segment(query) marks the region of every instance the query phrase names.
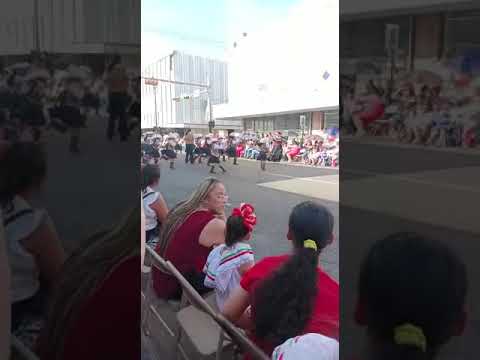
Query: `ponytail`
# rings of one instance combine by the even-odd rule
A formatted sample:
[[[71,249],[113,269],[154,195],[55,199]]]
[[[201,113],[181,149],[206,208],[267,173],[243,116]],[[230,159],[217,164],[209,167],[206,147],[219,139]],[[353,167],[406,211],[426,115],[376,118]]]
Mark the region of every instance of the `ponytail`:
[[[312,315],[318,290],[317,282],[318,274],[318,263],[319,255],[331,238],[333,230],[333,217],[327,208],[314,202],[308,201],[299,204],[293,209],[289,219],[289,231],[293,241],[294,249],[293,255],[276,271],[263,281],[254,292],[252,311],[255,325],[255,334],[258,338],[266,340],[276,346],[293,337],[302,333]]]
[[[376,242],[370,249],[360,269],[358,289],[359,298],[363,308],[365,320],[369,335],[376,344],[371,359],[401,360],[405,359],[420,360],[433,359],[441,347],[450,340],[464,320],[464,308],[467,290],[467,281],[465,265],[451,249],[441,242],[413,233],[396,233]]]
[[[231,246],[245,238],[248,233],[252,231],[257,222],[257,219],[255,214],[255,210],[253,206],[249,204],[242,203],[239,208],[234,208],[226,223],[225,244],[230,247]]]
[[[255,333],[258,338],[267,340],[276,346],[301,333],[305,327],[313,311],[315,298],[317,293],[317,269],[319,252],[309,248],[296,249],[294,253],[281,268],[263,282],[259,288],[255,291],[253,305],[255,328]]]

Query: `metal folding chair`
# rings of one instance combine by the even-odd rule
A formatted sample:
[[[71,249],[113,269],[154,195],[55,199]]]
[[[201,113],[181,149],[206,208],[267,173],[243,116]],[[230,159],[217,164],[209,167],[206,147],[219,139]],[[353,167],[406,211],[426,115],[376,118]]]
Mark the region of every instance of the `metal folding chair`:
[[[217,360],[221,354],[224,345],[228,340],[225,336],[221,337],[223,332],[216,320],[217,314],[214,295],[204,298],[200,295],[171,262],[167,261],[170,273],[174,276],[181,286],[184,300],[189,306],[182,309],[177,313],[177,318],[179,325],[177,348],[187,360],[189,358],[186,354],[185,348],[182,344],[182,336],[186,335],[198,354],[202,357],[209,357],[216,353]]]
[[[148,275],[148,280],[145,291],[141,293],[143,302],[142,320],[141,327],[146,336],[150,337],[151,335],[149,324],[150,315],[153,315],[155,322],[159,323],[162,328],[167,332],[167,334],[173,338],[175,337],[175,332],[164,317],[160,313],[154,304],[154,300],[156,300],[156,296],[153,288],[152,271]],[[150,264],[152,268],[155,268],[166,274],[171,275],[168,268],[166,261],[155,252],[154,250],[147,246],[145,256],[145,263]],[[178,311],[173,304],[168,302],[164,302],[172,307],[172,312]]]
[[[232,342],[236,344],[245,352],[250,354],[254,360],[269,360],[270,358],[260,349],[237,327],[233,324],[221,314],[217,314],[215,320],[220,325],[223,330],[230,338]]]

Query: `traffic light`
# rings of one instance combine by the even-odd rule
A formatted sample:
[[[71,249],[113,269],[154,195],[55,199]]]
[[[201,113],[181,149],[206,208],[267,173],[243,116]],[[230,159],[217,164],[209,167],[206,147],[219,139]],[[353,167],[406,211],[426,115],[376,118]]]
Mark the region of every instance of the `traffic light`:
[[[215,121],[211,120],[213,121],[209,121],[208,123],[210,133],[211,132],[215,126]]]
[[[172,98],[172,100],[178,102],[182,100],[188,100],[192,98],[192,96],[190,95],[180,95],[182,96]]]

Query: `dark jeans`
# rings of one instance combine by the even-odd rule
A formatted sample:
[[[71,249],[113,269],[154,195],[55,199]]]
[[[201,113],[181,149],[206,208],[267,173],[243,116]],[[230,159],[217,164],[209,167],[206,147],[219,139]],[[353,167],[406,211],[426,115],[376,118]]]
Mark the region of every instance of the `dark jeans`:
[[[194,159],[193,155],[194,149],[195,148],[194,144],[186,144],[186,148],[185,163],[188,163],[189,161],[193,163],[193,159]]]
[[[150,245],[151,244],[153,244],[155,239],[158,239],[159,233],[160,235],[159,226],[157,225],[158,226],[153,229],[149,230],[146,231],[146,243]]]
[[[127,124],[127,118],[128,96],[126,93],[117,92],[109,94],[109,118],[108,122],[107,135],[109,139],[112,139],[114,135],[116,122],[118,121],[118,129],[121,139],[124,140],[129,136],[129,130]]]
[[[11,332],[15,331],[23,322],[32,319],[44,317],[46,314],[47,297],[49,293],[45,287],[41,287],[41,289],[33,296],[27,299],[13,303],[11,306]]]

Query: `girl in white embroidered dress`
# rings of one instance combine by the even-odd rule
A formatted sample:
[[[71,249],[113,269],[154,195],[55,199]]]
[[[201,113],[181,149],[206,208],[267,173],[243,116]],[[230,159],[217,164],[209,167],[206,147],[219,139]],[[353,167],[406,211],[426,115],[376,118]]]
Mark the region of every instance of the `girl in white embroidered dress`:
[[[204,267],[204,271],[206,275],[204,283],[206,287],[215,289],[218,308],[222,310],[224,303],[231,292],[239,285],[242,275],[254,265],[254,254],[252,249],[248,242],[251,238],[252,232],[256,222],[256,217],[253,206],[246,204],[241,204],[239,208],[235,208],[227,221],[226,225],[225,244],[215,247],[211,252]]]

